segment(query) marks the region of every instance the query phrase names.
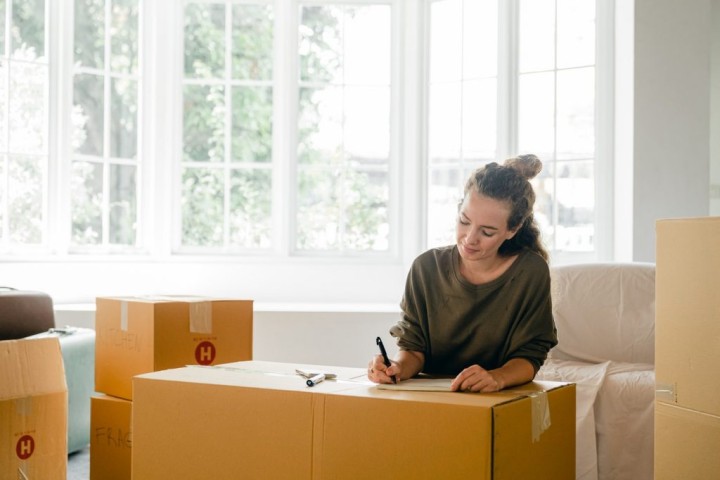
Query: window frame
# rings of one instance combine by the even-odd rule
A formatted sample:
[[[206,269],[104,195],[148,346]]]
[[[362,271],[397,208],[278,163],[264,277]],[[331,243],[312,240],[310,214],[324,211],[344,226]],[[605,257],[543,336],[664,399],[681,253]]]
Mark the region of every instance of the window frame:
[[[180,82],[174,81],[182,70],[182,50],[171,50],[182,42],[182,11],[175,0],[142,1],[142,28],[147,45],[141,56],[143,121],[137,128],[142,131],[143,173],[138,189],[144,205],[138,230],[143,232],[138,249],[131,252],[90,252],[82,254],[70,253],[69,168],[69,125],[61,120],[71,106],[72,86],[73,0],[48,2],[49,16],[50,107],[48,189],[48,244],[40,251],[2,252],[3,274],[17,286],[28,285],[50,292],[57,303],[94,301],[95,296],[120,294],[181,293],[252,298],[257,301],[387,303],[397,304],[401,297],[408,268],[414,257],[425,249],[427,196],[427,91],[428,57],[419,53],[427,50],[428,18],[426,1],[386,0],[392,4],[393,46],[393,118],[391,187],[391,219],[396,233],[391,250],[382,255],[295,255],[291,250],[289,212],[277,208],[291,208],[288,187],[294,184],[291,159],[294,155],[293,131],[282,118],[293,113],[297,92],[287,85],[296,66],[296,53],[289,49],[274,58],[274,72],[285,72],[274,86],[274,101],[281,105],[274,110],[273,185],[273,224],[281,239],[264,255],[249,255],[184,251],[174,242],[179,238],[179,196],[173,182],[166,181],[169,175],[178,179],[182,118]],[[606,41],[599,47],[597,62],[607,62],[597,85],[612,93],[613,32],[602,31]],[[611,201],[613,144],[603,143],[603,170],[594,177],[609,189],[596,185]],[[276,42],[294,42],[291,27],[298,10],[292,7],[285,15],[276,10]],[[597,0],[598,20],[613,24],[613,1]],[[598,113],[611,140],[613,124],[612,102],[599,102],[605,110]],[[611,258],[613,231],[602,229],[600,223],[595,227],[608,238],[602,258]],[[607,211],[602,224],[612,228],[612,203],[596,202]],[[303,0],[303,4],[333,3],[328,0]],[[578,259],[553,258],[554,265]],[[500,1],[501,8],[512,8],[513,2]],[[275,5],[285,4],[286,0],[268,0]],[[353,3],[378,3],[371,0],[353,0]]]
[[[614,107],[614,0],[595,0],[596,14],[595,103],[595,154],[593,162],[595,194],[594,215],[595,239],[593,252],[571,252],[553,249],[551,244],[547,246],[553,264],[566,264],[599,261],[608,261],[613,258],[614,221],[613,217],[614,203]],[[494,161],[499,162],[521,152],[517,152],[518,137],[519,45],[519,20],[520,0],[500,0],[498,4],[498,58],[497,155]],[[432,3],[445,0],[428,0],[425,4],[424,14],[427,20],[423,37],[429,39],[430,9]],[[429,76],[425,74],[426,83],[425,108],[429,108]],[[430,172],[429,157],[425,155],[424,171]],[[429,48],[425,48],[425,61],[429,63]],[[429,198],[425,195],[425,213],[429,207]],[[429,181],[426,174],[424,192],[428,191]],[[427,243],[428,233],[426,226],[423,237]],[[426,118],[425,133],[430,129]]]

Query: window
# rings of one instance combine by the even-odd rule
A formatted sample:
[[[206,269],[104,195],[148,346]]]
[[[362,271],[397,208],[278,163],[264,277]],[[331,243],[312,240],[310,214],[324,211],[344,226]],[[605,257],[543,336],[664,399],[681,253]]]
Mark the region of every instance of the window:
[[[139,150],[140,95],[141,91],[140,48],[141,46],[139,0],[76,0],[74,4],[74,55],[72,119],[71,202],[71,244],[76,247],[105,247],[103,251],[116,246],[133,247],[138,245],[138,212],[140,207],[138,184],[141,174],[142,156]]]
[[[180,244],[184,246],[256,249],[268,249],[273,243],[272,221],[273,65],[274,14],[271,5],[226,3],[190,3],[186,5],[184,15],[183,143],[181,170],[181,185],[182,223]]]
[[[49,73],[47,50],[47,11],[44,0],[5,0],[0,2],[0,82],[0,250],[12,250],[41,246],[46,242],[47,226],[47,176],[49,139],[48,132],[49,109],[48,105]]]
[[[299,84],[297,170],[297,204],[294,248],[298,251],[387,251],[390,246],[389,196],[391,155],[390,145],[391,65],[391,13],[389,5],[364,5],[346,6],[301,6],[299,29]]]
[[[492,161],[502,162],[507,157],[523,153],[536,153],[544,163],[543,172],[533,181],[537,196],[535,216],[543,232],[543,239],[554,258],[567,253],[596,254],[595,170],[599,167],[596,148],[596,135],[601,126],[596,124],[596,106],[602,93],[596,87],[596,0],[519,0],[511,3],[494,0],[436,0],[430,6],[429,153],[428,198],[428,244],[437,245],[453,241],[454,214],[464,181],[472,170]]]
[[[607,128],[597,122],[610,100],[602,86],[609,70],[601,51],[600,0],[65,0],[0,0],[0,251],[8,261],[2,268],[19,278],[53,272],[46,278],[69,297],[122,292],[174,291],[234,295],[238,291],[260,300],[398,302],[409,262],[426,247],[452,242],[456,210],[463,182],[473,168],[523,152],[538,153],[546,168],[535,182],[538,199],[536,212],[554,261],[564,255],[598,256],[604,191],[601,187],[603,165],[609,164]],[[82,283],[63,282],[82,264]],[[40,271],[28,269],[28,258]]]
[[[498,130],[498,0],[467,1],[457,0],[443,0],[430,3],[430,45],[428,134],[428,245],[435,246],[453,243],[457,205],[462,196],[462,187],[469,173],[483,164],[494,160],[499,155],[497,134]]]
[[[272,2],[224,2],[186,3],[184,14],[183,154],[181,171],[181,250],[198,252],[259,250],[301,254],[318,253],[388,252],[391,240],[390,209],[391,139],[391,9],[390,4],[319,2],[297,4],[296,35],[275,36],[275,13]],[[277,98],[292,98],[294,108],[285,109],[285,118],[273,114],[284,106],[273,101]],[[291,188],[273,204],[277,180]],[[290,67],[275,73],[274,58],[290,59]],[[274,85],[282,85],[295,96],[274,95]],[[288,157],[279,158],[274,146],[279,144]],[[285,9],[280,14],[288,18],[295,13]],[[279,132],[288,132],[287,138],[277,138]],[[284,125],[273,125],[278,117]]]

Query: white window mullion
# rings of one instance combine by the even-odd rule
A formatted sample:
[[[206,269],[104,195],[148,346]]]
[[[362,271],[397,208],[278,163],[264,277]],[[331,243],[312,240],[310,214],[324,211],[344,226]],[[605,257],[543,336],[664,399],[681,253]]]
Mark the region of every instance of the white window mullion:
[[[105,36],[104,53],[103,84],[103,101],[104,105],[103,112],[103,151],[101,159],[103,170],[102,201],[102,238],[100,244],[104,247],[108,246],[110,238],[109,233],[110,205],[110,176],[111,154],[110,150],[111,136],[111,85],[112,81],[111,60],[111,36],[112,14],[112,0],[106,0],[105,7],[105,27],[104,32]]]
[[[275,253],[285,257],[295,250],[296,240],[296,223],[298,199],[297,184],[297,127],[299,88],[297,79],[299,78],[298,47],[299,3],[293,0],[289,8],[284,0],[275,0],[275,9],[274,81],[273,102],[274,106],[273,131],[273,201],[272,205],[273,217],[273,243]]]
[[[146,1],[138,0],[138,46],[137,73],[134,77],[136,86],[138,115],[137,119],[136,156],[135,162],[136,170],[135,190],[136,198],[136,227],[135,248],[139,248],[143,253],[147,254],[146,222],[144,218],[149,215],[151,210],[145,207],[144,179],[149,168],[145,163],[149,157],[144,143],[146,123],[145,92],[146,82],[145,71],[145,49],[150,47],[150,42],[146,41],[145,29],[146,17],[145,7]]]
[[[5,20],[4,38],[5,52],[0,52],[4,57],[7,52],[4,73],[4,81],[6,85],[4,103],[7,108],[7,112],[0,112],[4,117],[4,130],[0,132],[3,136],[6,151],[2,158],[3,170],[2,182],[4,199],[2,215],[2,222],[0,234],[0,238],[3,246],[9,245],[9,213],[7,193],[9,189],[9,150],[10,150],[9,127],[10,121],[8,113],[10,109],[10,73],[12,64],[9,60],[12,45],[10,33],[11,29],[12,10],[13,2],[6,2],[5,9]]]
[[[391,100],[391,114],[390,125],[391,133],[389,174],[390,178],[389,219],[391,227],[389,242],[391,255],[404,261],[402,253],[407,252],[408,256],[420,252],[421,246],[426,236],[422,212],[426,203],[426,195],[422,186],[427,170],[419,140],[421,136],[419,119],[424,118],[419,112],[423,111],[420,83],[423,61],[420,53],[413,55],[403,55],[401,45],[415,52],[425,52],[420,47],[419,33],[423,31],[420,23],[425,17],[418,2],[395,2],[392,6],[392,61],[390,94]],[[423,206],[415,209],[404,208],[404,205]],[[402,167],[411,160],[412,164],[407,164],[407,170]]]
[[[73,155],[71,141],[73,130],[72,122],[70,121],[73,104],[74,59],[73,59],[74,0],[61,0],[61,2],[50,2],[51,8],[55,10],[54,16],[57,20],[57,33],[52,37],[59,39],[50,45],[50,63],[51,95],[51,104],[55,109],[55,113],[51,110],[51,124],[50,137],[51,141],[49,183],[47,193],[54,206],[49,211],[49,241],[52,253],[65,254],[69,251],[71,235],[71,171]]]
[[[598,260],[608,261],[613,259],[615,254],[614,241],[614,224],[613,217],[615,208],[614,167],[614,150],[613,119],[615,114],[614,101],[600,101],[600,99],[614,99],[614,59],[613,59],[615,31],[612,26],[615,13],[615,2],[596,0],[596,50],[595,71],[596,85],[595,120],[596,124],[595,161],[595,194],[596,224],[595,235]]]
[[[162,162],[156,169],[157,177],[153,184],[164,184],[161,191],[163,195],[156,212],[161,215],[168,211],[173,213],[170,217],[166,217],[166,235],[157,247],[169,258],[180,247],[181,231],[181,183],[182,167],[180,162],[182,158],[184,67],[184,10],[187,4],[183,1],[177,9],[177,13],[173,16],[174,22],[168,36],[169,41],[160,43],[168,47],[168,52],[172,54],[165,59],[171,63],[164,69],[155,69],[157,79],[165,78],[175,88],[171,88],[164,97],[164,109],[159,108],[163,113],[165,121],[172,126],[168,140],[171,147],[161,153],[157,151],[163,148],[161,144],[156,145],[156,151]],[[163,10],[157,8],[154,20],[156,24],[162,24]],[[171,182],[166,182],[161,179],[165,172],[170,173]],[[168,6],[176,5],[176,0],[164,0]],[[159,49],[156,53],[159,61],[161,56]]]
[[[45,148],[43,152],[42,184],[41,188],[42,194],[41,219],[42,219],[41,236],[41,245],[43,249],[49,247],[49,206],[50,204],[48,196],[49,178],[51,170],[50,155],[52,148],[53,135],[51,135],[51,119],[54,112],[51,108],[52,102],[51,93],[53,89],[51,62],[53,51],[51,38],[57,28],[52,23],[53,17],[51,10],[55,10],[52,5],[46,5],[44,18],[45,30],[44,40],[45,50],[45,63],[47,71],[47,82],[44,93],[44,110],[46,113],[43,120],[43,127],[45,138]]]
[[[497,120],[497,138],[496,161],[500,162],[517,152],[518,132],[517,128],[518,122],[518,44],[519,0],[498,1],[498,64],[497,89],[498,93]]]
[[[225,48],[224,57],[225,61],[224,76],[224,94],[225,100],[224,123],[224,164],[223,173],[224,189],[223,222],[223,244],[225,248],[231,248],[230,242],[231,195],[232,155],[231,149],[232,147],[232,84],[232,2],[227,2],[225,6]]]
[[[554,232],[552,245],[549,245],[552,251],[557,251],[558,245],[559,208],[558,193],[558,184],[557,141],[558,132],[557,125],[558,103],[558,63],[557,59],[558,49],[558,9],[556,0],[554,3],[554,44],[553,87],[553,148],[553,152],[551,162],[552,166],[553,186],[553,210],[552,221]]]

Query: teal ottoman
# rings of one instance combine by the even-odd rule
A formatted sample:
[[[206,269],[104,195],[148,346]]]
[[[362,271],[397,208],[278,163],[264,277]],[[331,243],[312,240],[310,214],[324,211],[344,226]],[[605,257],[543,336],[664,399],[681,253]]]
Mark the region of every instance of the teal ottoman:
[[[60,343],[64,366],[68,391],[68,454],[86,448],[90,441],[90,399],[94,392],[94,367],[95,333],[93,329],[70,327],[63,328],[52,328],[46,332],[34,335],[28,338],[57,337]]]

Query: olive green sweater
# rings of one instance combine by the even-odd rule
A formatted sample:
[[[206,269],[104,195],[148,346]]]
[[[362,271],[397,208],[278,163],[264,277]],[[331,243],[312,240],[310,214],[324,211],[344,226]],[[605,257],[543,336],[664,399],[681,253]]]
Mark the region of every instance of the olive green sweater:
[[[423,372],[431,374],[456,375],[465,368],[477,364],[488,370],[498,368],[513,358],[524,358],[531,362],[536,372],[544,362],[550,349],[558,343],[551,307],[549,268],[545,260],[533,251],[524,250],[506,272],[493,281],[480,285],[474,285],[461,276],[459,269],[459,254],[455,245],[428,250],[415,260],[409,272],[401,305],[403,317],[390,331],[401,349],[422,352],[425,356]]]

